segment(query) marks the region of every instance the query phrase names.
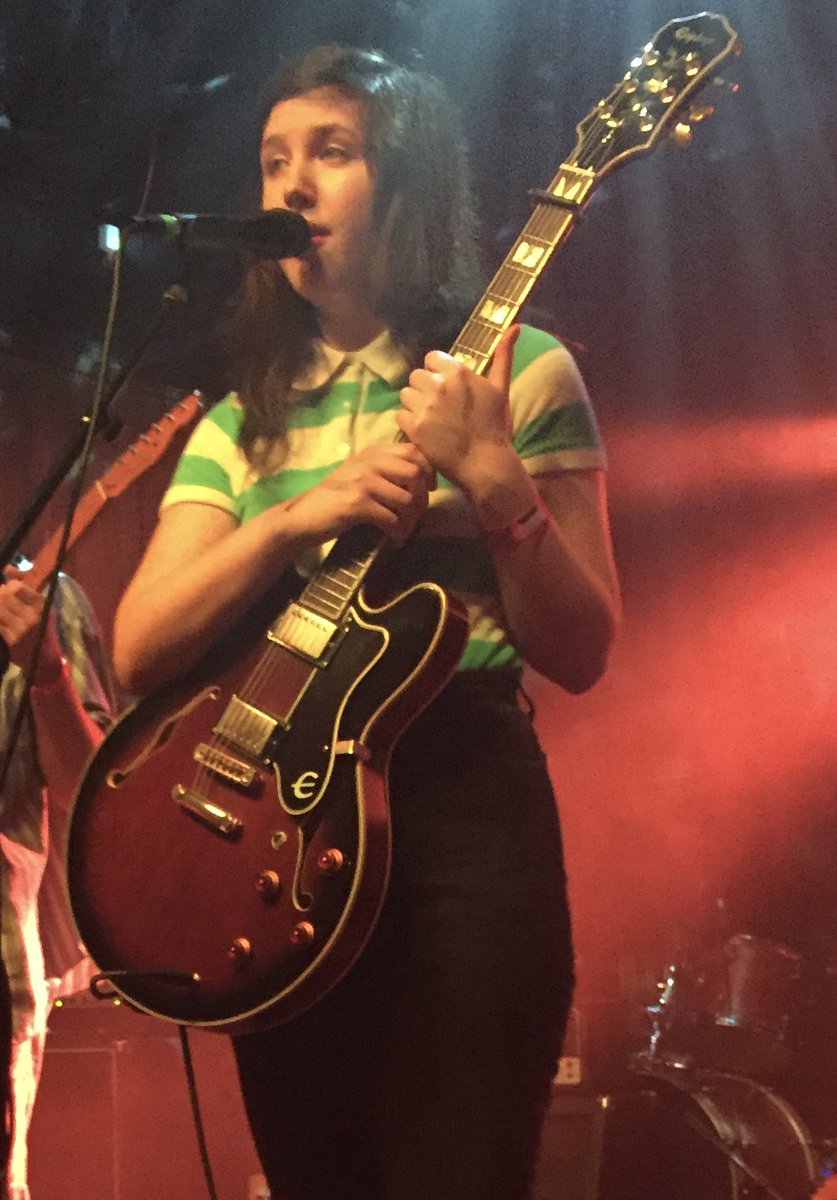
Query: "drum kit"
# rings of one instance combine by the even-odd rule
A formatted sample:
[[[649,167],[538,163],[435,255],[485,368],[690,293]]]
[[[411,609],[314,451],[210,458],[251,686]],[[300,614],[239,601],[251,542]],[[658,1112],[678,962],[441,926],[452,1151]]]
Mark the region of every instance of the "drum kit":
[[[784,944],[748,934],[736,934],[720,946],[689,955],[667,966],[655,1002],[643,1009],[651,1024],[645,1048],[630,1055],[630,1073],[637,1078],[621,1102],[621,1165],[616,1186],[601,1193],[622,1200],[804,1200],[837,1198],[837,1139],[813,1134],[807,1122],[782,1092],[802,1069],[797,1058],[800,1046],[799,1013],[805,1009],[803,956]]]

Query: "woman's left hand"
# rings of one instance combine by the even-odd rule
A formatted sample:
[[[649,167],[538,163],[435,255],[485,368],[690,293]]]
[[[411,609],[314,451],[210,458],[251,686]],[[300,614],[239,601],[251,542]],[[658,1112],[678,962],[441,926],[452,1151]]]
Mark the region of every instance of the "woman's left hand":
[[[495,351],[488,373],[482,377],[448,354],[438,351],[428,353],[423,367],[410,373],[408,384],[400,393],[402,408],[398,418],[399,427],[410,442],[417,446],[438,471],[467,494],[473,490],[477,480],[501,461],[516,455],[511,439],[508,395],[514,346],[520,326],[512,326],[502,337]]]

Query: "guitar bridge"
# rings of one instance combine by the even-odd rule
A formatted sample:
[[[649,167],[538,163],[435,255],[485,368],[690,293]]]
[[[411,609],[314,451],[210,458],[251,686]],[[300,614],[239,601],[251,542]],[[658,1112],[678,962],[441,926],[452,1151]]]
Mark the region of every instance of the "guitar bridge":
[[[196,762],[212,773],[243,788],[252,788],[257,779],[255,767],[225,752],[219,748],[211,746],[206,743],[199,743],[194,750],[193,757]]]

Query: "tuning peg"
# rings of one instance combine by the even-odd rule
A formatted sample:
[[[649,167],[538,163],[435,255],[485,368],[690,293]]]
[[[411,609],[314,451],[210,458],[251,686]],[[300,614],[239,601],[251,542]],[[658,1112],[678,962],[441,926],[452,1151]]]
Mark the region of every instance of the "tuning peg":
[[[684,122],[679,122],[672,128],[671,137],[677,148],[682,149],[689,145],[692,139],[693,135],[690,125]]]
[[[722,76],[715,76],[711,82],[712,86],[722,88],[736,94],[740,90],[740,85],[739,81],[726,78]]]

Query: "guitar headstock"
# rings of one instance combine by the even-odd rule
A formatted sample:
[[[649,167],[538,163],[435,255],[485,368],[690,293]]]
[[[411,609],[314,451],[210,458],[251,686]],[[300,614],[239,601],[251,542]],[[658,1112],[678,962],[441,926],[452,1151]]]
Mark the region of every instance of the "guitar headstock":
[[[708,115],[711,109],[695,107],[697,95],[713,77],[719,62],[739,49],[738,35],[725,16],[706,12],[667,22],[631,62],[628,71],[607,97],[599,101],[577,127],[579,137],[569,163],[589,171],[599,177],[636,155],[650,150],[663,135],[674,130],[678,123],[699,120]]]

